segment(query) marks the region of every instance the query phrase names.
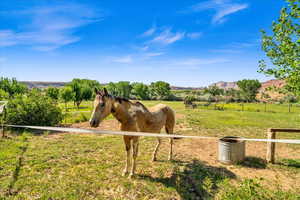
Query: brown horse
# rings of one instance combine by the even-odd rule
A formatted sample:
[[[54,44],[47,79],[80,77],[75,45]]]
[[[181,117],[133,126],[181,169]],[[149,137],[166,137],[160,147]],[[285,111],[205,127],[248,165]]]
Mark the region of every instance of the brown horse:
[[[165,105],[161,104],[152,107],[148,110],[142,103],[138,102],[133,102],[126,99],[109,95],[105,88],[101,91],[96,90],[96,96],[94,102],[94,106],[92,114],[90,120],[90,125],[93,127],[98,127],[101,121],[105,118],[111,113],[121,124],[121,130],[124,131],[146,132],[159,133],[163,126],[165,126],[165,129],[168,134],[172,134],[174,129],[175,121],[175,115],[173,110],[169,107]],[[132,147],[132,166],[131,171],[129,176],[132,177],[135,173],[136,164],[136,160],[138,152],[138,143],[139,137],[135,136],[123,136],[127,156],[125,168],[122,175],[127,175],[130,162],[130,151]],[[156,155],[159,147],[161,143],[161,139],[157,137],[158,142],[154,150],[152,160],[156,162]],[[173,140],[171,137],[170,142],[169,156],[168,159],[171,160],[172,158],[172,150]]]

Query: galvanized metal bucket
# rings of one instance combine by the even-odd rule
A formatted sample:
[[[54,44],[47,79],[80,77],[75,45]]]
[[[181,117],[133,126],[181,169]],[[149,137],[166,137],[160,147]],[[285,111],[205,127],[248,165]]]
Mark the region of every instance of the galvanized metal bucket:
[[[236,140],[240,138],[240,137],[231,136],[227,136],[220,139],[219,138],[218,151],[218,159],[221,163],[228,164],[235,164],[244,160],[245,156],[245,141]]]

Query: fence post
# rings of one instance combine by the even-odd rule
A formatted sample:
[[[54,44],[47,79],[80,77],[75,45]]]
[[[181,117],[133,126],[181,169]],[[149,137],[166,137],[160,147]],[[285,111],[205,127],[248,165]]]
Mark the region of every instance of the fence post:
[[[274,163],[275,161],[275,143],[273,142],[268,142],[267,145],[267,152],[266,159],[268,163]],[[276,132],[271,129],[268,129],[267,135],[268,139],[276,139]]]

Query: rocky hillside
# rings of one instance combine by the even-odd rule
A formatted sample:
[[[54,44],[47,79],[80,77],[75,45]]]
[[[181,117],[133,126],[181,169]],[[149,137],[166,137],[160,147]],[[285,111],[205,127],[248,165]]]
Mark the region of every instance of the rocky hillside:
[[[262,95],[263,93],[268,95],[270,98],[268,99],[278,100],[282,99],[284,96],[284,94],[282,94],[273,90],[269,91],[268,88],[273,87],[277,88],[281,88],[284,87],[285,83],[285,81],[281,80],[270,80],[263,83],[262,82],[262,86],[259,90],[259,94],[257,95],[257,99],[262,100],[269,100],[267,99],[262,98]]]

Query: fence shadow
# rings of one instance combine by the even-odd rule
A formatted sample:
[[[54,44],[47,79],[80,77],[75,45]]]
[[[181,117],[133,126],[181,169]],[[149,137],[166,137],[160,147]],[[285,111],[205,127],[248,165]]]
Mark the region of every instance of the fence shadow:
[[[14,190],[15,183],[17,182],[19,177],[21,168],[22,168],[23,164],[24,155],[27,150],[28,146],[28,144],[25,140],[26,144],[23,146],[19,147],[21,151],[16,164],[15,169],[13,173],[12,178],[8,186],[7,192],[6,192],[8,196],[17,194],[19,192],[16,190]]]
[[[300,160],[298,159],[282,159],[281,161],[276,164],[278,164],[282,166],[292,167],[295,168],[299,168],[300,170]]]
[[[267,162],[263,159],[258,157],[248,156],[250,157],[246,157],[242,162],[238,163],[240,165],[244,167],[260,169],[265,169],[267,166]]]
[[[212,198],[216,192],[218,188],[218,183],[225,179],[233,179],[237,176],[232,172],[223,167],[215,167],[207,165],[205,163],[198,160],[194,160],[190,163],[186,163],[179,161],[174,163],[175,166],[172,175],[169,177],[154,177],[147,175],[139,175],[140,178],[150,181],[154,182],[158,182],[163,184],[167,187],[171,187],[175,188],[178,193],[181,197],[181,199],[187,200],[198,199],[203,199]]]

